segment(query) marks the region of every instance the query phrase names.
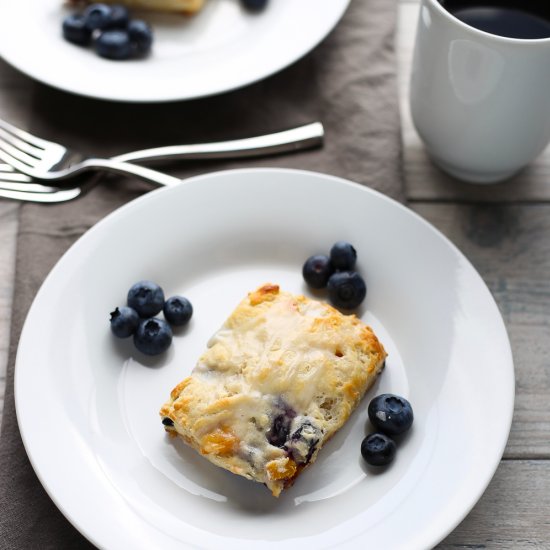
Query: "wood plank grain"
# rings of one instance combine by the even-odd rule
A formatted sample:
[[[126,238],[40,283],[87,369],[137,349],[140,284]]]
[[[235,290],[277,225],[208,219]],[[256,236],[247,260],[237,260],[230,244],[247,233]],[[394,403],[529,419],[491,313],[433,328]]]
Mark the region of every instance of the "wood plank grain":
[[[474,549],[521,550],[546,549],[550,548],[550,482],[550,461],[502,461],[487,490],[467,518],[436,548],[440,550]]]
[[[407,188],[407,195],[410,200],[451,200],[487,202],[538,201],[550,201],[550,146],[533,162],[524,170],[509,181],[494,185],[474,185],[465,183],[445,174],[431,162],[412,122],[409,104],[409,85],[419,8],[418,1],[402,2],[399,7],[398,30],[396,40],[402,132],[404,147],[404,166]]]
[[[413,209],[437,227],[457,245],[478,270],[497,301],[509,333],[514,356],[516,376],[516,399],[514,420],[505,456],[509,458],[550,458],[550,409],[548,403],[550,392],[550,283],[550,204],[514,205],[500,204],[470,205],[418,203],[413,205]]]
[[[0,198],[0,424],[1,420],[4,401],[5,377],[7,362],[11,316],[15,258],[15,245],[19,203]],[[33,85],[31,80],[14,69],[0,59],[0,117],[20,127],[27,128],[31,111],[31,105]]]
[[[5,376],[7,363],[12,303],[15,257],[15,249],[17,226],[19,204],[14,202],[0,201],[0,425],[1,423],[6,379]]]

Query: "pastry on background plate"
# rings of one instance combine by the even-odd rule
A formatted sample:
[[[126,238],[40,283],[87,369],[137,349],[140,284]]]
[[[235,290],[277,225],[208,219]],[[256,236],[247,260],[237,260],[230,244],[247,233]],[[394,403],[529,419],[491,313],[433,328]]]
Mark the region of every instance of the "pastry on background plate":
[[[234,473],[265,484],[275,497],[291,485],[304,468],[315,461],[320,449],[346,421],[383,368],[386,352],[374,333],[354,315],[344,315],[327,304],[281,291],[277,285],[267,284],[248,294],[208,343],[208,349],[199,359],[191,374],[175,387],[160,412],[165,429],[172,435],[178,435],[211,462]]]
[[[122,4],[130,8],[137,9],[143,9],[151,11],[166,12],[175,12],[191,14],[199,11],[203,6],[205,0],[102,0],[103,3],[112,4]],[[70,0],[70,3],[75,4],[84,3],[79,0]]]

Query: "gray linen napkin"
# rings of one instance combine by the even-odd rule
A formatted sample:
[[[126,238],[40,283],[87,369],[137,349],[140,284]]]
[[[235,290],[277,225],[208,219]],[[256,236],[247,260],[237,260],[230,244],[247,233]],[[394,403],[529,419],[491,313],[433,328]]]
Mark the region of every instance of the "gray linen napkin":
[[[38,84],[28,84],[34,87],[31,131],[91,153],[110,155],[138,148],[167,144],[223,139],[263,133],[316,120],[322,120],[326,128],[326,144],[323,149],[292,155],[236,162],[194,162],[172,168],[181,177],[222,169],[243,166],[273,166],[309,169],[344,177],[365,184],[399,200],[404,199],[401,167],[401,148],[394,48],[396,3],[388,0],[353,0],[341,23],[319,47],[291,67],[259,83],[237,91],[205,99],[159,105],[130,105],[96,101],[66,94]],[[24,450],[16,421],[13,391],[13,375],[16,350],[22,324],[38,288],[56,261],[78,237],[108,213],[149,189],[146,184],[107,177],[99,186],[75,202],[50,206],[26,204],[21,208],[16,261],[16,280],[8,373],[0,446],[0,549],[71,549],[92,547],[63,516],[49,498],[36,477]]]

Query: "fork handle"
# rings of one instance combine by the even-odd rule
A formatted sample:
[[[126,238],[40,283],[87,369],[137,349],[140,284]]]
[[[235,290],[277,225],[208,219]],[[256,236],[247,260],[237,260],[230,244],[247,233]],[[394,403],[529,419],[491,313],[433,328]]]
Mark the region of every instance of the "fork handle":
[[[81,163],[77,170],[71,171],[70,175],[73,176],[80,172],[85,172],[94,169],[100,169],[107,172],[133,176],[146,182],[159,186],[172,186],[180,183],[181,179],[142,166],[111,159],[89,158]]]
[[[323,125],[319,122],[315,122],[306,125],[283,131],[266,135],[242,139],[198,144],[160,147],[123,154],[112,158],[117,161],[130,162],[155,161],[186,159],[210,159],[239,158],[281,153],[291,151],[295,151],[320,146],[323,142],[324,132]]]

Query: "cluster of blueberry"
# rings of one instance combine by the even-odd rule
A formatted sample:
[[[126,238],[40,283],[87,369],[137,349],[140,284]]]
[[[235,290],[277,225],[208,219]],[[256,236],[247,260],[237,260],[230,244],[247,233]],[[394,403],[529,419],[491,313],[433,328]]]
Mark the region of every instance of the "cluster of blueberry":
[[[150,51],[153,40],[153,34],[150,26],[144,21],[136,19],[131,19],[127,8],[121,5],[108,5],[100,3],[95,3],[88,6],[83,13],[72,14],[63,19],[62,30],[64,38],[70,42],[84,46],[91,44],[98,55],[109,59],[122,60],[145,55]]]
[[[330,301],[337,307],[345,309],[354,309],[362,303],[366,295],[367,290],[365,282],[359,273],[354,270],[357,258],[356,250],[350,243],[343,241],[338,241],[332,247],[329,255],[315,255],[308,258],[304,264],[302,272],[304,279],[309,286],[316,289],[327,288]]]
[[[368,409],[369,420],[378,431],[365,437],[361,445],[361,454],[368,464],[375,466],[383,466],[388,464],[394,459],[396,452],[396,444],[392,437],[402,434],[409,430],[412,425],[414,417],[411,405],[405,398],[392,394],[383,394],[374,398],[370,403]]]
[[[171,343],[173,335],[171,326],[182,326],[188,323],[191,318],[193,311],[192,305],[186,298],[179,296],[174,296],[165,300],[164,293],[161,287],[153,281],[138,281],[130,288],[127,298],[127,306],[118,307],[111,313],[110,324],[112,333],[119,338],[127,338],[133,335],[134,344],[138,350],[147,355],[157,355],[167,350]],[[163,310],[164,319],[156,317]]]

